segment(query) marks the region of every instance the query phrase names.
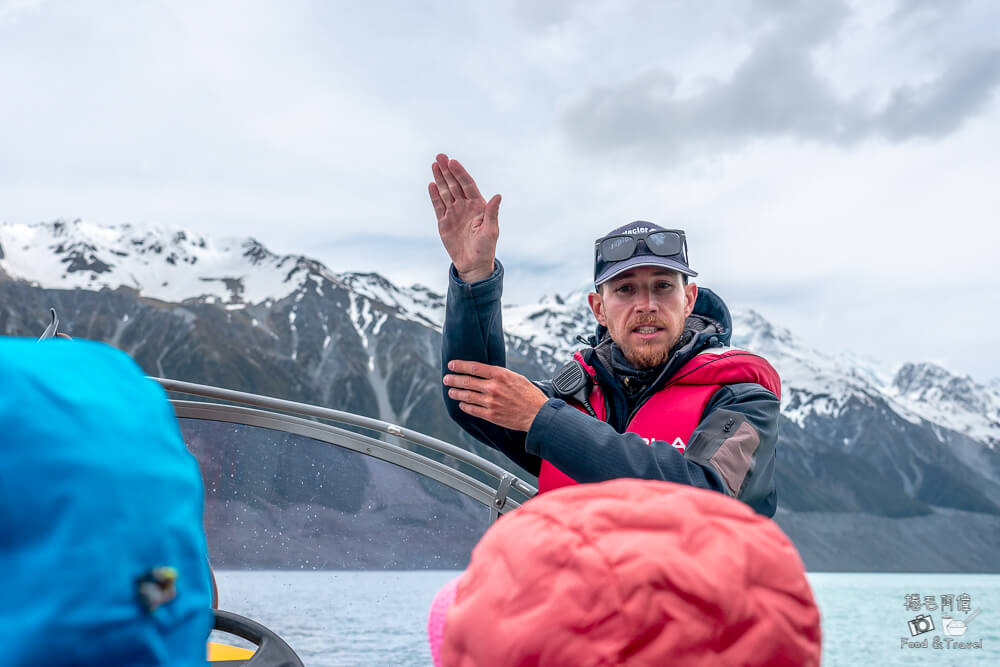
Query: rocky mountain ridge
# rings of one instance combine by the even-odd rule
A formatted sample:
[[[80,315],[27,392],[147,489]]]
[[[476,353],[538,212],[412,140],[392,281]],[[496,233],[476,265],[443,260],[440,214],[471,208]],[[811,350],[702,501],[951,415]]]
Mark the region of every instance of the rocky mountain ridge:
[[[106,341],[126,351],[150,374],[321,404],[398,423],[468,447],[500,463],[503,458],[458,431],[445,414],[440,396],[439,348],[445,299],[422,286],[400,287],[374,273],[337,273],[307,257],[275,254],[253,239],[212,239],[185,230],[127,225],[107,228],[78,220],[26,225],[0,224],[0,334],[33,336],[42,331],[50,305],[58,310],[64,329],[79,337]],[[892,370],[870,361],[824,354],[752,310],[735,310],[733,344],[765,356],[778,369],[784,383],[777,477],[783,518],[808,563],[829,563],[818,551],[827,547],[802,528],[803,517],[843,515],[859,526],[868,520],[923,519],[940,533],[953,516],[975,514],[981,522],[1000,521],[1000,380],[982,385],[930,364],[914,363]],[[594,330],[583,291],[503,309],[511,368],[530,377],[546,377],[578,346],[574,336]],[[841,547],[846,568],[871,561],[845,527]],[[964,539],[958,526],[950,537],[957,545]]]

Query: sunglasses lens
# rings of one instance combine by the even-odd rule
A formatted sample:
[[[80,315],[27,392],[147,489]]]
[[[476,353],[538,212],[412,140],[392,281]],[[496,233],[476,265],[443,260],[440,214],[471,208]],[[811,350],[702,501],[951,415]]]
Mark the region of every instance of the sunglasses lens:
[[[623,236],[619,236],[603,240],[600,245],[601,254],[603,261],[619,261],[627,258],[631,256],[635,250],[636,246],[636,239],[631,237]]]
[[[668,256],[678,254],[682,251],[682,244],[680,235],[675,232],[655,232],[649,234],[645,240],[648,248],[654,253],[661,256]]]

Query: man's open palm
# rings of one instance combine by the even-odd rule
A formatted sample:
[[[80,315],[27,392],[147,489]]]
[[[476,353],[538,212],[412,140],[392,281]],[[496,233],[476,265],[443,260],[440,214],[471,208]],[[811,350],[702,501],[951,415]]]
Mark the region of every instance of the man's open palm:
[[[437,217],[439,234],[460,278],[468,283],[488,278],[493,272],[496,246],[499,233],[498,212],[501,196],[496,195],[486,202],[473,179],[458,161],[439,153],[431,168],[435,181],[429,184],[429,194]]]

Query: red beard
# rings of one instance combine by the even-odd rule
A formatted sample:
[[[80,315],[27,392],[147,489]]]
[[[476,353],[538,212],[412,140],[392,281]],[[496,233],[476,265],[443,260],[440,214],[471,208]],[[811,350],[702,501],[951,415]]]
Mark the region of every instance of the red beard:
[[[616,340],[627,360],[635,367],[639,369],[650,368],[663,364],[669,359],[671,350],[676,343],[679,335],[672,340],[643,342],[633,340],[631,336],[635,329],[642,326],[651,326],[656,327],[664,331],[668,331],[666,324],[658,319],[650,317],[642,317],[629,321],[625,329],[626,333],[620,340]]]

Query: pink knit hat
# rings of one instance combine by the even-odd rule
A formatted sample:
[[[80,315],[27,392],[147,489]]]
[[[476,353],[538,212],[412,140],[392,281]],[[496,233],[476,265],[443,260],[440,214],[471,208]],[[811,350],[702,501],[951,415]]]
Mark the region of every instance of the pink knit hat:
[[[438,592],[432,602],[428,619],[428,634],[434,667],[441,667],[440,656],[440,648],[443,640],[447,613],[455,598],[458,582],[460,577],[456,577],[443,586]]]

